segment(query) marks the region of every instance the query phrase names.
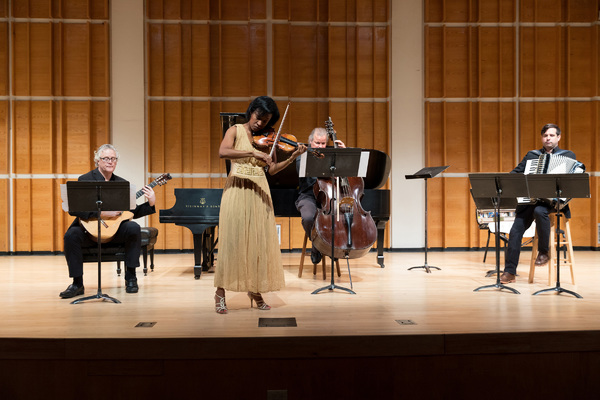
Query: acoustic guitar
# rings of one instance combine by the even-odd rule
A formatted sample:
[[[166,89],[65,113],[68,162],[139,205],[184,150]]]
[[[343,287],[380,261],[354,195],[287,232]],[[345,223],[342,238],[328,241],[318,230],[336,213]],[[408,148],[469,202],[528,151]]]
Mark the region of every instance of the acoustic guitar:
[[[116,233],[123,221],[130,220],[134,217],[132,211],[123,211],[118,217],[107,219],[101,219],[100,231],[101,235],[101,243],[105,243],[110,241]],[[98,231],[98,218],[92,218],[87,220],[80,220],[80,224],[90,235],[96,242],[99,236]],[[169,173],[166,173],[161,175],[148,185],[146,185],[152,188],[156,186],[161,186],[167,183],[168,180],[172,179]],[[143,190],[136,191],[136,199],[143,195]]]

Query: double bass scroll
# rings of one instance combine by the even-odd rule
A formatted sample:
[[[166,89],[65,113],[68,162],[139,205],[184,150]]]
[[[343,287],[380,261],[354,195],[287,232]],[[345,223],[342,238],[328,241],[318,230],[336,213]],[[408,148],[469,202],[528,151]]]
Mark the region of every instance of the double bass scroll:
[[[332,235],[334,238],[334,258],[359,258],[368,253],[377,239],[377,228],[371,214],[363,209],[360,202],[364,194],[364,183],[362,177],[336,177],[335,179],[327,178],[319,178],[313,188],[314,193],[319,207],[311,236],[312,243],[321,253],[330,255],[332,246]],[[337,148],[335,132],[331,118],[325,122],[327,131]],[[335,208],[332,207],[332,199],[335,193],[337,200]],[[335,216],[332,227],[332,212]]]

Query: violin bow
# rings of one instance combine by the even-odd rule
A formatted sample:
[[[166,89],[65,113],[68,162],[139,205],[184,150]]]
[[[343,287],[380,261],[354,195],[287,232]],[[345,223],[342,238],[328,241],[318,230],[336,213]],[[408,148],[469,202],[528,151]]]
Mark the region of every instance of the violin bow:
[[[275,152],[275,150],[280,139],[281,135],[281,130],[287,115],[290,104],[290,102],[288,102],[287,106],[282,119],[277,133],[273,143],[272,148],[269,155],[272,158]]]

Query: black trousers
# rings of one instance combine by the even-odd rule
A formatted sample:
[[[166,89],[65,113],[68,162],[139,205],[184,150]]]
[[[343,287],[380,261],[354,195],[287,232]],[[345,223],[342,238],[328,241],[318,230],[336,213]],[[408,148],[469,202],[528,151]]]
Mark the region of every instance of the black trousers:
[[[295,204],[298,211],[300,212],[301,216],[302,225],[308,237],[311,238],[311,234],[314,224],[317,211],[316,199],[312,196],[305,195],[301,194],[297,200]]]
[[[79,277],[83,275],[83,259],[82,248],[93,247],[97,247],[97,242],[91,239],[89,235],[81,226],[73,224],[67,231],[64,236],[64,250],[70,277]],[[132,221],[123,221],[112,240],[108,243],[125,244],[126,257],[125,264],[127,268],[137,268],[140,264],[139,260],[141,251],[141,230],[140,225]]]
[[[505,266],[504,271],[515,275],[519,260],[522,240],[524,232],[529,228],[535,219],[536,225],[536,232],[538,236],[538,251],[548,253],[549,249],[550,223],[549,213],[555,209],[546,204],[538,204],[534,205],[519,205],[516,210],[515,220],[510,231],[505,257]]]

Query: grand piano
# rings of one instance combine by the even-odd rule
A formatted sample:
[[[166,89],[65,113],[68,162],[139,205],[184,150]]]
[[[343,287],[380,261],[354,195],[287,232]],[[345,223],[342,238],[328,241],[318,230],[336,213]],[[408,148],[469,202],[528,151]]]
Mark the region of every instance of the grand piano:
[[[194,188],[175,188],[174,193],[177,200],[172,208],[159,210],[159,222],[164,223],[171,223],[188,228],[193,233],[194,251],[194,279],[199,279],[203,270],[207,271],[214,266],[214,252],[218,240],[215,234],[215,229],[218,225],[222,189]],[[389,155],[377,150],[365,150],[370,152],[367,175],[364,179],[365,189],[361,204],[366,211],[370,211],[377,227],[377,262],[383,269],[384,265],[383,251],[385,228],[390,215],[390,191],[381,188],[387,180],[391,166]],[[273,202],[275,217],[301,217],[295,207],[297,196],[298,179],[295,163],[291,163],[287,168],[272,176],[267,174]],[[220,113],[223,134],[234,124],[246,122],[244,114],[236,113]],[[227,161],[227,173],[230,165]]]

